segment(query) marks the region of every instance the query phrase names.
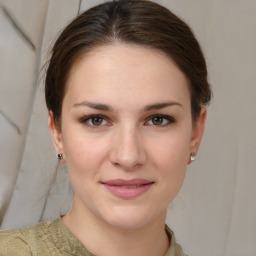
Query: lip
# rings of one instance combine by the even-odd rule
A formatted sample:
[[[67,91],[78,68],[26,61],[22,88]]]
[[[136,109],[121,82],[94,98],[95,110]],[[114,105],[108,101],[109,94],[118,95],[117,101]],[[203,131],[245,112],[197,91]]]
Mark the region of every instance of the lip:
[[[153,186],[154,182],[148,180],[142,179],[122,180],[124,179],[113,179],[115,180],[110,180],[102,183],[108,190],[109,191],[116,196],[125,199],[131,199],[139,196],[145,193],[146,192]]]

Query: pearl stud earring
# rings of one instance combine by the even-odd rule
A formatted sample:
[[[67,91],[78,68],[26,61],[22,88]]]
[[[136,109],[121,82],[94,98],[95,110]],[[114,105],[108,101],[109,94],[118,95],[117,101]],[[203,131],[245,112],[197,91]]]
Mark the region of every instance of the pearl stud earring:
[[[196,156],[194,152],[191,152],[190,157],[191,162],[192,162],[196,160]]]

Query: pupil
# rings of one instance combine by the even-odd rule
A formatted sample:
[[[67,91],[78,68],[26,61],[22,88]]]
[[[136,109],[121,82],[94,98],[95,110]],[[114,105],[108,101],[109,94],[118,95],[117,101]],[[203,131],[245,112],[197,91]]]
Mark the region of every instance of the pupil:
[[[153,124],[157,125],[161,125],[163,122],[163,118],[161,117],[154,117],[153,120]]]
[[[103,120],[102,119],[101,117],[94,117],[92,120],[93,125],[101,125]]]

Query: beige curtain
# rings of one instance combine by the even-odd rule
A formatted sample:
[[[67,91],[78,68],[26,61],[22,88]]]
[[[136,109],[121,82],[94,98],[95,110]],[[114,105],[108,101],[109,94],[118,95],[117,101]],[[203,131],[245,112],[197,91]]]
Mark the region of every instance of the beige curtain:
[[[256,4],[255,0],[196,0],[192,1],[182,0],[159,0],[158,2],[169,8],[190,24],[202,45],[208,63],[210,80],[214,93],[214,98],[209,109],[206,130],[197,161],[190,166],[182,189],[178,196],[169,207],[167,222],[175,231],[178,241],[183,245],[184,251],[190,255],[205,256],[255,256],[256,246],[256,207],[255,203],[256,189],[256,169],[255,165],[256,147],[256,64],[256,18],[255,14]],[[51,220],[64,213],[72,206],[72,191],[64,165],[56,170],[57,162],[47,126],[47,112],[44,104],[43,91],[43,73],[39,70],[46,61],[49,47],[63,26],[80,12],[102,1],[76,0],[0,0],[0,209],[1,229],[25,226],[47,220]]]

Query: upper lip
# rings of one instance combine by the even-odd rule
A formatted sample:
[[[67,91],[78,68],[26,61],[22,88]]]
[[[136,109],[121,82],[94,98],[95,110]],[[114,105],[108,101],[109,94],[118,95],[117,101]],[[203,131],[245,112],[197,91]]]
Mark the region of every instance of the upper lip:
[[[154,183],[154,182],[144,179],[133,179],[129,180],[119,179],[112,179],[114,180],[109,180],[101,183],[111,186],[117,186],[134,185],[144,185]]]

